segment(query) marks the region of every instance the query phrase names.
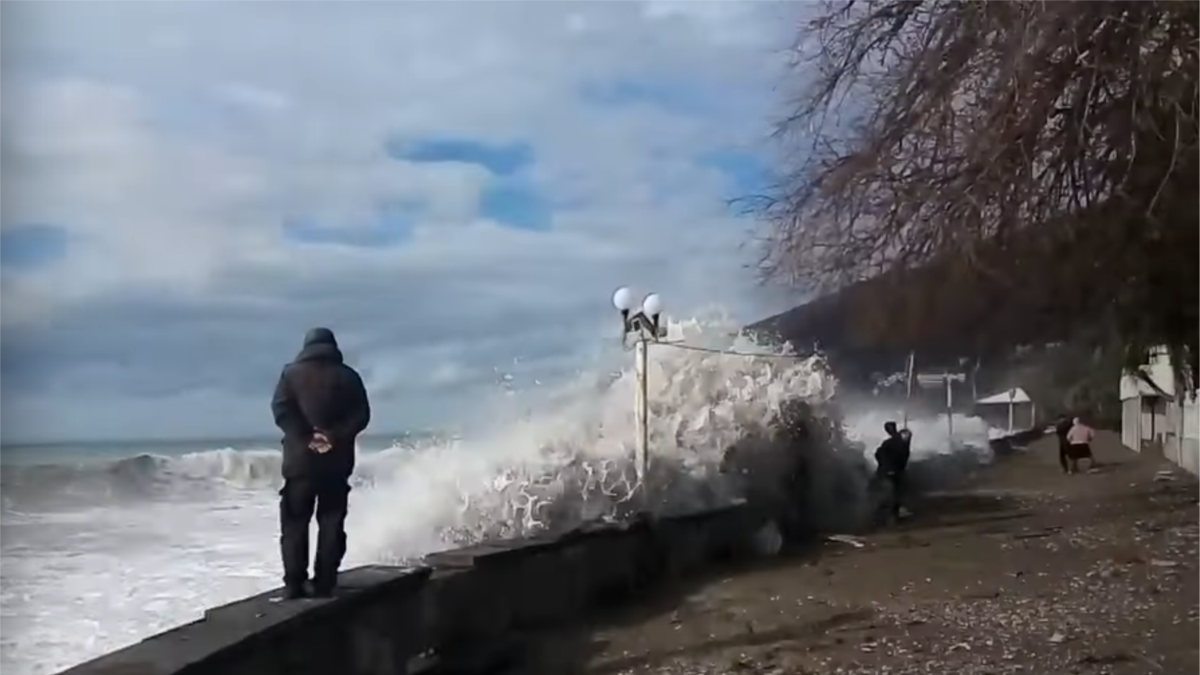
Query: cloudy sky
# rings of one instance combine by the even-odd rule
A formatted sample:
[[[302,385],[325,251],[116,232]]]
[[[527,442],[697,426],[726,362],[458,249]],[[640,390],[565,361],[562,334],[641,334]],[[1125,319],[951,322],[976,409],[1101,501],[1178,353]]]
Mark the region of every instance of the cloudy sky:
[[[2,3],[3,201],[1,243],[3,440],[228,436],[272,433],[266,405],[282,363],[295,354],[305,328],[326,324],[338,331],[349,358],[363,373],[376,404],[375,432],[444,425],[496,391],[497,369],[529,381],[555,381],[585,366],[614,327],[609,295],[618,284],[660,291],[674,316],[719,304],[746,321],[781,308],[793,297],[760,288],[745,267],[754,257],[746,245],[754,224],[730,212],[724,201],[759,187],[770,167],[769,121],[779,109],[782,53],[802,5],[741,2],[119,3]]]

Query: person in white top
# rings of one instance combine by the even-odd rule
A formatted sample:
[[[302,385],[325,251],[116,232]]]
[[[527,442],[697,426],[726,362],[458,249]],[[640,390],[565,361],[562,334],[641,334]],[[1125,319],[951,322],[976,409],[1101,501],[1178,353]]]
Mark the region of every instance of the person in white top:
[[[1090,445],[1094,438],[1095,432],[1091,427],[1083,423],[1080,418],[1076,417],[1066,435],[1066,440],[1068,445],[1069,473],[1078,473],[1078,460],[1086,458],[1089,462],[1089,469],[1094,468],[1096,463]]]

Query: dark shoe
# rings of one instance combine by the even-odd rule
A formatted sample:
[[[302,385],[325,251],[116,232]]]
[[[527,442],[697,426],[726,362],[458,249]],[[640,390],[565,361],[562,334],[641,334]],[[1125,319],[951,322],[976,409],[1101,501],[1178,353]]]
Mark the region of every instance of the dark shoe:
[[[297,600],[309,597],[307,590],[304,586],[294,586],[290,585],[285,587],[283,597],[284,600]]]
[[[325,599],[334,597],[334,587],[323,585],[314,585],[312,597]]]

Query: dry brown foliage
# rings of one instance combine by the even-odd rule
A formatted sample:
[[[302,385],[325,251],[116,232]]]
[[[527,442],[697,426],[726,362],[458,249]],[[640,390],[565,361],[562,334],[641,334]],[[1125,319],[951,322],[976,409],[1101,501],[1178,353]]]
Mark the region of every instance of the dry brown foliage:
[[[757,199],[753,207],[769,225],[762,263],[763,276],[823,292],[884,274],[911,291],[882,303],[896,312],[883,312],[873,330],[903,335],[920,330],[911,324],[961,323],[1006,303],[1066,320],[1104,318],[1131,344],[1164,342],[1197,350],[1200,214],[1197,210],[1197,95],[1199,5],[1195,2],[1011,2],[847,0],[828,4],[801,31],[795,50],[795,79],[808,82],[778,132],[795,161],[774,193]]]

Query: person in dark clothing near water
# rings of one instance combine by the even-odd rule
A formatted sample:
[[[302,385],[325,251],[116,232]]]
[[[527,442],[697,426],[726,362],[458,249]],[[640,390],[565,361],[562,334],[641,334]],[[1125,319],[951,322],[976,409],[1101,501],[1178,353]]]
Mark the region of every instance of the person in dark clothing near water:
[[[903,432],[898,430],[895,422],[889,421],[884,426],[887,437],[875,452],[875,458],[877,462],[877,477],[890,485],[892,493],[890,507],[891,514],[896,520],[904,516],[903,502],[905,495],[905,482],[907,466],[911,452],[911,435],[906,428]]]
[[[1071,451],[1068,439],[1068,435],[1073,425],[1073,419],[1069,416],[1065,414],[1060,416],[1055,425],[1055,430],[1058,441],[1059,457],[1059,462],[1063,473],[1071,473],[1072,466],[1071,459]]]
[[[280,540],[286,598],[296,599],[308,596],[309,528],[315,511],[318,529],[311,593],[319,597],[331,597],[336,585],[338,569],[346,548],[345,521],[348,507],[349,481],[355,462],[355,440],[370,422],[370,406],[362,379],[356,371],[345,364],[333,332],[326,328],[314,328],[307,333],[302,349],[293,362],[283,368],[271,405],[276,425],[283,431],[283,487],[280,493]]]

